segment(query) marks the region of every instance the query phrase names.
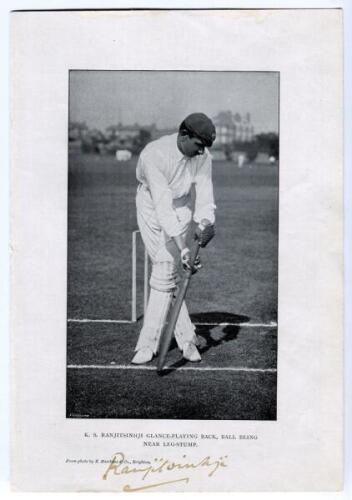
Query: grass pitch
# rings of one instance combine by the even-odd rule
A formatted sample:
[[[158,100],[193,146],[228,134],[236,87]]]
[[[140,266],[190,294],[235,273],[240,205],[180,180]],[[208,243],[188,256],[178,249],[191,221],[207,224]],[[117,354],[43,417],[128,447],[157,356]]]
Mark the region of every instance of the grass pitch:
[[[229,162],[214,162],[213,175],[217,213],[217,236],[201,254],[204,268],[193,277],[187,297],[187,303],[197,330],[203,361],[195,366],[183,360],[174,344],[167,363],[175,368],[162,377],[149,369],[128,369],[141,324],[105,323],[68,323],[67,340],[67,416],[81,418],[151,418],[272,420],[276,418],[276,364],[277,342],[276,328],[269,324],[277,320],[278,191],[278,167],[261,165],[239,169]],[[89,155],[78,155],[70,157],[69,180],[68,261],[68,319],[129,320],[131,315],[131,232],[137,228],[135,209],[135,160],[118,164],[115,159]],[[143,246],[138,244],[138,312],[142,313]]]

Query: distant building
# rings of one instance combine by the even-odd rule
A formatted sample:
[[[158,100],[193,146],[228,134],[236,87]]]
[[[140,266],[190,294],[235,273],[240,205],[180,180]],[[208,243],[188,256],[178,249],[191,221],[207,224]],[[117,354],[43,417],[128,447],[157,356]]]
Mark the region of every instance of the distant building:
[[[123,125],[121,122],[116,125],[108,126],[105,132],[105,136],[110,140],[117,142],[121,146],[131,147],[133,140],[137,138],[140,134],[141,130],[143,130],[150,133],[151,137],[154,137],[156,129],[156,125],[154,124],[146,126],[139,125],[138,123],[131,125]]]
[[[108,146],[104,148],[102,152],[106,151],[111,154],[111,153],[115,154],[117,150],[129,150],[133,154],[138,154],[140,149],[144,146],[145,142],[149,142],[155,133],[156,128],[156,124],[148,125],[141,125],[137,123],[130,125],[125,125],[120,122],[116,125],[112,125],[106,128],[104,134]]]
[[[254,128],[250,120],[250,116],[249,112],[244,115],[237,113],[233,113],[230,111],[221,111],[212,119],[216,129],[216,139],[213,146],[224,146],[233,144],[233,142],[251,142],[254,136]]]
[[[158,139],[162,136],[172,134],[178,131],[178,127],[173,127],[158,129],[155,123],[148,125],[141,125],[137,123],[131,125],[127,125],[120,123],[107,127],[105,131],[101,131],[96,128],[90,128],[83,122],[71,122],[69,125],[69,145],[70,151],[75,152],[80,150],[85,153],[114,154],[119,150],[128,150],[134,155],[138,155],[148,142]],[[241,149],[239,143],[251,142],[254,137],[254,128],[250,121],[250,117],[249,113],[242,115],[228,111],[220,111],[213,120],[216,130],[217,135],[212,151],[218,150],[218,153],[214,153],[219,159],[228,158],[234,148]]]

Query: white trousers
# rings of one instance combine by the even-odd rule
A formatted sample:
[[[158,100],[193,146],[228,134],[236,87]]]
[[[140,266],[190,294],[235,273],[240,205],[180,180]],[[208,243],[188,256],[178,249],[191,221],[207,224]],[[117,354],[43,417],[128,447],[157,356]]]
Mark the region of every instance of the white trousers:
[[[180,278],[180,257],[178,248],[174,242],[161,228],[157,220],[152,199],[148,190],[140,185],[137,194],[136,202],[137,208],[137,220],[140,232],[152,264],[152,273],[150,281],[150,294],[143,324],[135,350],[139,350],[143,348],[150,348],[157,354],[160,335],[164,326],[170,306],[177,290],[177,283]],[[190,319],[185,302],[183,302],[175,329],[175,339],[181,351],[186,341],[196,343],[195,328]],[[183,227],[183,234],[186,235],[192,216],[189,196],[175,201],[175,209],[180,222]]]

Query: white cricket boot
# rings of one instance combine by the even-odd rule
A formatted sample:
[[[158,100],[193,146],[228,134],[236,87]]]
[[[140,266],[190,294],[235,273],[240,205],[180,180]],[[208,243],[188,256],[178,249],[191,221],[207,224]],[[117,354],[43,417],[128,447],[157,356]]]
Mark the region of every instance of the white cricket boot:
[[[195,344],[191,342],[185,342],[185,343],[182,350],[183,352],[183,357],[189,361],[193,362],[197,362],[201,361],[201,357],[197,348]]]
[[[145,364],[149,362],[153,359],[153,353],[152,349],[148,348],[144,348],[137,351],[131,362],[133,364]]]

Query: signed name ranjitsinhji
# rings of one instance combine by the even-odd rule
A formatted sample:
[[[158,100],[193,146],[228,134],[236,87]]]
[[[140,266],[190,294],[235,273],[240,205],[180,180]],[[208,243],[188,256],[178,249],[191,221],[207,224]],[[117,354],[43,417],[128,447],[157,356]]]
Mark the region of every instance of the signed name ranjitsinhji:
[[[217,459],[207,456],[200,460],[195,462],[189,461],[184,454],[181,461],[173,461],[162,458],[154,458],[153,463],[142,467],[138,467],[126,465],[127,461],[123,452],[115,452],[107,468],[102,477],[103,481],[112,476],[119,476],[126,479],[126,475],[135,478],[138,474],[143,482],[144,481],[153,477],[155,478],[155,474],[164,474],[169,473],[173,477],[169,479],[165,477],[165,481],[152,482],[138,486],[127,484],[123,486],[122,490],[126,492],[131,492],[140,491],[151,488],[154,488],[168,484],[180,482],[188,483],[191,479],[191,475],[195,470],[206,469],[208,477],[212,477],[218,470],[228,466],[225,462],[227,456],[222,456]],[[185,476],[175,478],[175,473],[186,472]]]

